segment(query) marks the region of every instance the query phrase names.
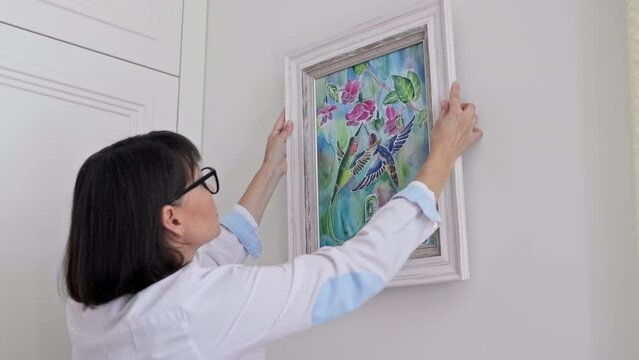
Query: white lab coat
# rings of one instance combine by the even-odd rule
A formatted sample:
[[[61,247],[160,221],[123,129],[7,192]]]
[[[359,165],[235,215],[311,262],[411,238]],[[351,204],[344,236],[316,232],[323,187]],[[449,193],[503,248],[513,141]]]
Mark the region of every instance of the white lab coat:
[[[437,229],[439,220],[433,194],[423,183],[413,182],[378,211],[364,228],[353,238],[340,247],[324,247],[313,254],[299,256],[289,263],[273,266],[245,266],[240,264],[248,255],[259,256],[261,248],[255,222],[246,210],[238,206],[222,221],[223,229],[221,235],[201,248],[193,261],[172,275],[133,295],[121,297],[95,308],[88,308],[71,300],[67,300],[67,323],[72,346],[73,359],[116,359],[120,360],[137,359],[235,359],[256,360],[265,358],[264,346],[269,342],[333,319],[353,310],[382,290],[397,272],[415,248]]]

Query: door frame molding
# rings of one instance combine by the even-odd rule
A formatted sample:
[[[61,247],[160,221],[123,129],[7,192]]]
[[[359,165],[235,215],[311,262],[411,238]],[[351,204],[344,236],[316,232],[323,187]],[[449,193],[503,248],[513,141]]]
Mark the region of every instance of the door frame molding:
[[[183,2],[183,14],[180,71],[179,78],[178,118],[176,131],[190,139],[201,151],[202,143],[205,83],[206,48],[208,0],[188,0]]]

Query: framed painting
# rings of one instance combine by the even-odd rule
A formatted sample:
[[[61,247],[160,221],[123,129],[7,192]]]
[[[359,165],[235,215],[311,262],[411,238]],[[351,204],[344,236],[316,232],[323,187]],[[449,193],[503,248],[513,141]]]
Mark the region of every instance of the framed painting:
[[[430,136],[435,114],[439,113],[439,100],[447,98],[449,86],[455,79],[452,33],[448,0],[430,0],[400,13],[366,23],[341,36],[297,52],[285,58],[287,117],[297,122],[288,144],[288,214],[289,258],[312,252],[323,246],[340,246],[354,236],[381,207],[413,180],[430,152]],[[421,284],[465,279],[469,278],[463,197],[462,167],[460,158],[437,204],[442,218],[442,227],[420,245],[392,281],[391,286]]]

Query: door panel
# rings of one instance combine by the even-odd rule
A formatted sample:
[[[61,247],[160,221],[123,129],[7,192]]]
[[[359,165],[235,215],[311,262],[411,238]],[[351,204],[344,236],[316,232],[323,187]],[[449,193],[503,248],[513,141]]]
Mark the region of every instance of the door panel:
[[[182,0],[1,0],[0,5],[0,21],[94,50],[175,75],[179,74],[180,51],[182,16]]]
[[[0,186],[3,205],[0,209],[0,262],[2,269],[0,276],[0,359],[57,359],[70,358],[69,345],[65,327],[64,303],[57,290],[58,278],[69,225],[73,186],[78,169],[89,155],[112,142],[127,136],[155,129],[176,130],[178,81],[176,77],[157,72],[9,26],[0,24],[0,102],[2,109],[0,124]]]

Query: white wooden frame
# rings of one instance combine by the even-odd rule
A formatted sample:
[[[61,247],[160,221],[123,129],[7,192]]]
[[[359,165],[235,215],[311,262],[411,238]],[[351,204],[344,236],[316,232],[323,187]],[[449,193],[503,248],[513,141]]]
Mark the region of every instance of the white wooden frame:
[[[439,100],[447,98],[449,87],[455,79],[455,72],[452,29],[449,0],[425,0],[418,5],[391,16],[372,20],[353,29],[345,34],[294,53],[285,59],[286,106],[286,117],[297,123],[288,143],[288,218],[289,258],[315,251],[319,246],[318,213],[317,209],[318,197],[316,182],[317,160],[314,83],[315,79],[327,74],[415,43],[415,39],[423,39],[428,56],[427,74],[430,74],[431,94],[431,118],[440,111]],[[438,202],[438,207],[443,220],[440,232],[441,255],[408,260],[390,285],[401,286],[469,279],[461,157],[456,163],[452,174]]]

